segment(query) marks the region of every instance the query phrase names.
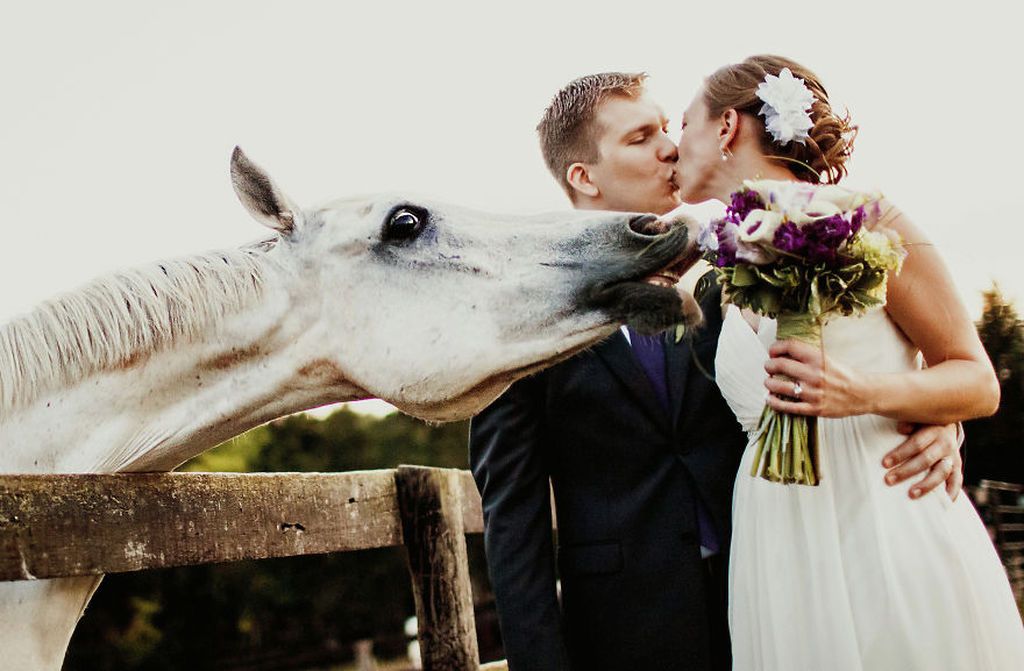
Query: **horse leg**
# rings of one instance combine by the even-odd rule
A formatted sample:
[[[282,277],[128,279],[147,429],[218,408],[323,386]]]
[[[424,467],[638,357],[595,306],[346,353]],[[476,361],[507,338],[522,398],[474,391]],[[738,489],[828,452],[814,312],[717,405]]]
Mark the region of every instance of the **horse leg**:
[[[9,582],[0,583],[0,656],[0,667],[11,669],[42,671],[60,671],[73,632],[89,601],[102,580],[102,576],[79,577]]]

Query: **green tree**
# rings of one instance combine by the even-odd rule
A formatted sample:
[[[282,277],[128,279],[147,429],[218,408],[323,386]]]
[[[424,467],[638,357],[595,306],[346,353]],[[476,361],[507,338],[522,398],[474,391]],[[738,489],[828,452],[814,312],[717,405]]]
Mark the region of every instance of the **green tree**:
[[[1000,381],[1001,399],[999,410],[994,416],[965,423],[967,453],[965,478],[971,485],[982,479],[990,479],[1024,483],[1024,459],[1022,453],[1024,434],[1024,325],[1013,305],[1005,299],[996,284],[983,294],[984,304],[982,315],[976,325],[978,332]]]

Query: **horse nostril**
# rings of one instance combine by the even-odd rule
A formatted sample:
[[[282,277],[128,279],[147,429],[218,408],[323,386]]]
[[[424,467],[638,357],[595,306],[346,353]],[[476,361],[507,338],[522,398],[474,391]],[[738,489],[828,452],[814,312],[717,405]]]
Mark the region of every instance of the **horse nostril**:
[[[661,221],[657,215],[651,214],[645,214],[637,216],[631,218],[628,223],[630,229],[636,233],[650,236],[662,234],[668,231],[670,227],[666,222]]]

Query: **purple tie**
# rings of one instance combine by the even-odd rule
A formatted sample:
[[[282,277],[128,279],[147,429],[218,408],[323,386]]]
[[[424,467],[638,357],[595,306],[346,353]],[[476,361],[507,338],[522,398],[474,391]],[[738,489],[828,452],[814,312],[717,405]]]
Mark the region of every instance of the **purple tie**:
[[[665,355],[662,335],[649,336],[640,334],[629,327],[630,341],[634,355],[645,371],[661,404],[666,411],[670,409],[666,376]]]
[[[631,328],[628,329],[632,348],[634,355],[645,371],[659,400],[666,412],[670,411],[666,373],[663,335],[646,336],[638,333]],[[711,517],[699,495],[696,498],[696,508],[700,545],[711,554],[719,553],[720,547]]]

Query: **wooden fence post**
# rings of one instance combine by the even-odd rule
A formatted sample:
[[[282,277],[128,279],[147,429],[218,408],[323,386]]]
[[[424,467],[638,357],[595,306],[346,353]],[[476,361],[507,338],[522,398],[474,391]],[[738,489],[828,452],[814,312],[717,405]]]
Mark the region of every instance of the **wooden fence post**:
[[[472,594],[464,532],[461,477],[458,471],[435,468],[400,466],[395,473],[396,489],[415,600],[421,658],[424,671],[476,671],[480,666],[476,636]]]

